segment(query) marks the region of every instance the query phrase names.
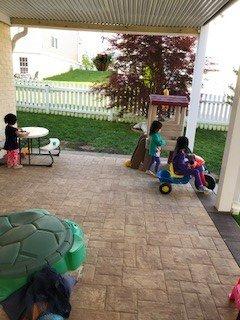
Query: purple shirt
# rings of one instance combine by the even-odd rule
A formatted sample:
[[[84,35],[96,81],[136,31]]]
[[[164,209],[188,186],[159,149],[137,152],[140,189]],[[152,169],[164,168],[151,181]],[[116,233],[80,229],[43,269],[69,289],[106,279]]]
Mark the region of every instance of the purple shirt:
[[[180,151],[180,152],[174,154],[173,157],[173,163],[174,171],[177,173],[183,173],[183,174],[189,169],[188,166],[189,162],[186,153],[184,151]]]

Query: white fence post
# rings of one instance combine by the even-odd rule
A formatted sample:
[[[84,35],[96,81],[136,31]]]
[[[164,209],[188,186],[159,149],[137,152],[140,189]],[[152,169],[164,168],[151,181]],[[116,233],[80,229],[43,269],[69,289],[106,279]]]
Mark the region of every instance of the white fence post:
[[[47,113],[50,113],[50,87],[49,85],[45,85],[44,96],[45,94],[45,100],[44,98],[45,102],[45,105]]]

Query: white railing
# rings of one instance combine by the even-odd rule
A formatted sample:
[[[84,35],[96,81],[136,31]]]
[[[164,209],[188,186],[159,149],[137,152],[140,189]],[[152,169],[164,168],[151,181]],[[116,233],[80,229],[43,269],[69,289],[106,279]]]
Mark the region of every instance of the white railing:
[[[198,127],[203,128],[221,130],[227,130],[229,122],[231,110],[231,106],[229,105],[227,95],[218,95],[206,94],[202,94],[201,97],[198,116]]]
[[[16,90],[16,102],[18,110],[34,111],[58,114],[66,114],[85,117],[89,117],[104,120],[113,120],[114,114],[114,110],[108,108],[109,103],[109,99],[103,95],[91,90],[90,86],[64,86],[60,83],[55,83],[48,81],[41,82],[16,80],[15,82]]]
[[[73,83],[46,81],[39,82],[33,81],[27,81],[16,79],[15,83],[16,87],[16,98],[18,110],[21,110],[59,114],[71,115],[111,121],[117,118],[118,110],[116,109],[109,109],[109,99],[103,95],[94,91],[87,85],[77,83]],[[198,127],[203,128],[217,130],[227,130],[229,121],[231,108],[227,101],[227,95],[220,95],[202,94],[200,102],[198,118]],[[118,120],[126,122],[136,122],[144,119],[142,117],[129,114]]]

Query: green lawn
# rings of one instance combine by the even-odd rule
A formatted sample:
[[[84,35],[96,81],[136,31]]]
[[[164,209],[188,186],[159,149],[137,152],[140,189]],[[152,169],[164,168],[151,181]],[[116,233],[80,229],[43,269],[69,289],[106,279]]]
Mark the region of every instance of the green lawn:
[[[240,226],[240,214],[238,215],[233,215],[234,218],[239,226]]]
[[[88,146],[99,152],[104,152],[124,154],[131,154],[138,140],[139,134],[131,130],[131,126],[128,124],[103,121],[74,117],[58,115],[36,114],[32,113],[18,112],[18,117],[20,126],[42,126],[48,128],[50,132],[50,137],[56,137],[63,141],[75,142],[75,147],[80,148],[83,146]]]
[[[194,152],[199,155],[203,157],[205,159],[208,169],[218,175],[220,174],[220,172],[222,160],[225,144],[227,133],[227,132],[208,130],[198,129],[197,132],[196,136],[196,140]]]
[[[106,82],[108,79],[110,75],[110,71],[92,71],[76,69],[68,72],[53,76],[45,79],[48,80],[59,81],[78,82],[82,82],[97,83]]]
[[[20,126],[43,126],[49,129],[51,137],[57,137],[62,141],[68,141],[72,143],[72,146],[79,149],[88,147],[92,150],[100,152],[104,152],[124,154],[132,154],[137,142],[140,133],[132,132],[130,124],[119,123],[103,121],[58,115],[36,114],[32,113],[18,112],[19,122]],[[196,136],[196,146],[194,151],[205,158],[208,168],[214,173],[219,174],[221,166],[223,152],[226,136],[225,132],[198,129]]]

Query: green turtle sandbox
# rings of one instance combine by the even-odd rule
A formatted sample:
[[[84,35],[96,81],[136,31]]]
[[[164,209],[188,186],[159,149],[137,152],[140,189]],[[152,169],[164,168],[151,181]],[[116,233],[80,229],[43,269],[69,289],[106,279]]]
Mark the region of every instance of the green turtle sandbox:
[[[8,214],[0,217],[0,301],[4,300],[11,294],[27,283],[29,276],[38,271],[47,264],[51,266],[58,272],[62,274],[75,270],[85,261],[86,255],[86,249],[83,232],[77,224],[69,220],[62,220],[46,211],[41,209],[33,209],[27,211]]]

